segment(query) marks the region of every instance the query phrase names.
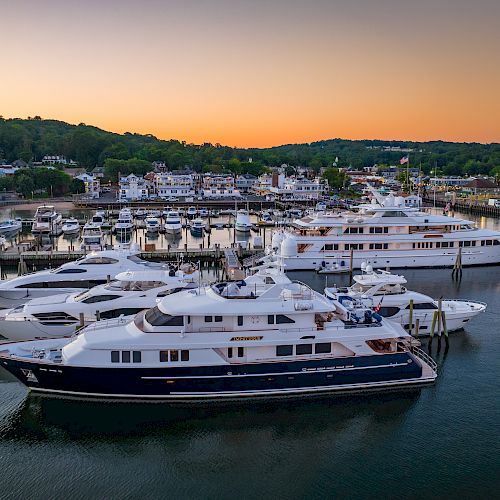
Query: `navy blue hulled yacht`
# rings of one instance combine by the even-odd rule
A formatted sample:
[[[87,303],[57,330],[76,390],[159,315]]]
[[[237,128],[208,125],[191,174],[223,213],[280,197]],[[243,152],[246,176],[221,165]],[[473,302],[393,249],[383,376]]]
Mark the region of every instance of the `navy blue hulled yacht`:
[[[107,398],[186,400],[214,400],[308,394],[415,386],[433,382],[437,376],[435,362],[412,345],[412,339],[401,326],[373,315],[370,310],[347,310],[339,303],[328,299],[301,283],[291,281],[277,268],[263,267],[255,274],[239,282],[220,283],[177,293],[166,297],[154,307],[129,319],[118,319],[97,322],[85,328],[74,338],[11,343],[0,346],[0,364],[32,390],[58,394]]]

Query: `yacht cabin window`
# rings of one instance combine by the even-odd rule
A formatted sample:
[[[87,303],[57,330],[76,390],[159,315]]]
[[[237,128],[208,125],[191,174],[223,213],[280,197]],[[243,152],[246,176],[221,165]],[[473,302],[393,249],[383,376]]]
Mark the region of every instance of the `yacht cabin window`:
[[[165,350],[159,352],[159,356],[160,362],[172,362],[185,361],[189,361],[189,350]]]
[[[312,344],[300,344],[296,345],[296,355],[303,355],[312,354]]]
[[[388,227],[370,227],[369,230],[370,234],[377,234],[388,233]]]
[[[339,245],[337,244],[325,244],[322,249],[322,251],[328,251],[337,250],[339,249]]]
[[[114,264],[119,262],[118,260],[113,258],[107,257],[90,257],[80,262],[79,261],[79,265],[87,265],[106,264]]]
[[[184,322],[184,316],[173,316],[166,314],[159,310],[158,305],[146,312],[145,316],[145,320],[152,326],[183,326]]]
[[[276,356],[289,356],[293,355],[293,345],[279,345],[281,346],[276,346]]]

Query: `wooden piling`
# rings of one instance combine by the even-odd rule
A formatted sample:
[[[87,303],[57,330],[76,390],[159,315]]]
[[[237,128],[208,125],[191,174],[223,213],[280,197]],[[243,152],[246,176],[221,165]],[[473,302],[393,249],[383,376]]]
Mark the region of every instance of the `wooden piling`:
[[[413,327],[412,329],[413,323],[413,309],[414,303],[413,299],[410,299],[409,304],[409,332],[410,336],[412,333]]]
[[[434,335],[435,331],[436,324],[437,320],[438,311],[434,311],[432,322],[431,324],[430,337],[432,339]]]
[[[417,317],[415,324],[415,329],[414,336],[417,337],[419,336],[419,331],[420,321]]]

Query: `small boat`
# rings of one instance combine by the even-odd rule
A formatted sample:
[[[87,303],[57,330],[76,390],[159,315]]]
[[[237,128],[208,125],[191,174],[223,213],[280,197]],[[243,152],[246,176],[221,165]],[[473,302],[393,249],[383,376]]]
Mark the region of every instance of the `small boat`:
[[[105,214],[104,210],[97,210],[90,220],[91,223],[95,226],[103,227],[106,223]]]
[[[33,235],[58,236],[62,233],[62,218],[61,214],[57,213],[53,205],[43,205],[38,207],[35,213],[34,220],[31,231]]]
[[[197,211],[196,207],[192,206],[187,209],[186,215],[188,218],[192,218],[196,217],[197,213]]]
[[[0,234],[14,233],[22,229],[22,224],[21,219],[17,218],[18,219],[11,219],[4,221],[0,223]]]
[[[243,209],[239,209],[237,213],[235,224],[235,229],[236,231],[248,233],[252,229],[252,224],[250,220],[249,212]]]
[[[266,224],[270,224],[274,223],[274,220],[272,214],[268,211],[263,211],[260,217],[260,222]]]
[[[180,215],[178,211],[171,210],[166,214],[165,219],[164,227],[167,234],[179,234],[182,230],[182,226],[181,219]]]
[[[77,219],[73,218],[69,218],[64,221],[62,226],[62,230],[65,235],[74,234],[78,234],[80,230],[80,225]]]
[[[206,227],[204,221],[201,219],[194,219],[190,224],[190,231],[193,236],[203,236]]]
[[[81,238],[82,240],[81,249],[84,250],[94,251],[95,250],[104,250],[106,237],[100,225],[89,222],[84,225]]]
[[[146,223],[146,228],[147,232],[156,233],[160,230],[160,222],[158,218],[157,217],[149,216],[149,214],[145,221]]]
[[[315,270],[320,274],[336,274],[347,273],[350,269],[348,260],[341,260],[339,261],[331,262],[327,261],[323,261],[319,267]]]
[[[325,202],[318,202],[316,205],[315,210],[321,212],[326,210],[327,206]]]
[[[156,209],[152,209],[147,212],[147,216],[149,217],[153,217],[158,218],[162,216],[162,212],[160,210]]]
[[[139,219],[146,217],[147,213],[145,209],[143,208],[138,208],[135,212],[135,217]]]
[[[203,207],[199,209],[199,215],[201,218],[205,218],[209,217],[209,212],[208,208],[204,207]]]

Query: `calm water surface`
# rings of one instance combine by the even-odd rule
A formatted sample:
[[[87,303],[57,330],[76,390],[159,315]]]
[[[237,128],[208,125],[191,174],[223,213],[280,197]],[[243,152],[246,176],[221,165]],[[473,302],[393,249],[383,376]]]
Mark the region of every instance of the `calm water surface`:
[[[410,287],[435,296],[467,298],[488,302],[487,312],[474,319],[465,331],[452,334],[448,351],[434,339],[431,351],[441,368],[436,385],[417,391],[250,404],[174,407],[163,404],[141,404],[85,402],[32,396],[6,372],[0,369],[0,498],[7,498],[233,498],[496,498],[500,487],[500,273],[498,267],[465,268],[461,283],[452,282],[450,270],[405,270]],[[309,272],[293,272],[290,277],[304,280],[320,291],[325,283],[325,278]],[[329,277],[329,283],[346,284],[347,276]]]

